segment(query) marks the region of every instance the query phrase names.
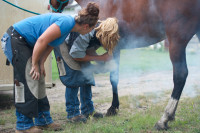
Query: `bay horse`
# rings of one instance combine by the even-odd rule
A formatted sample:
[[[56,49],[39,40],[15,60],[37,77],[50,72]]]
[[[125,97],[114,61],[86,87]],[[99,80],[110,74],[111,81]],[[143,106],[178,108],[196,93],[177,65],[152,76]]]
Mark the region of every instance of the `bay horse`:
[[[121,49],[145,47],[156,43],[168,38],[169,42],[169,49],[170,57],[173,67],[173,77],[174,87],[171,96],[167,105],[164,113],[160,119],[154,126],[159,130],[164,130],[168,129],[168,121],[171,121],[175,119],[175,114],[181,94],[185,84],[188,75],[188,71],[186,59],[186,47],[188,43],[195,34],[200,38],[200,0],[75,0],[81,7],[85,7],[89,1],[95,2],[99,4],[100,10],[100,19],[105,19],[108,17],[115,17],[119,20],[120,34],[121,38],[114,53],[113,54],[115,61],[118,65],[118,67],[110,73],[110,81],[112,85],[113,94],[113,98],[111,107],[107,110],[107,115],[111,115],[116,113],[116,111],[119,107],[119,103],[117,87],[119,78],[119,67],[120,51]]]
[[[200,0],[75,0],[82,8],[86,6],[88,2],[95,2],[99,5],[100,9],[100,19],[105,19],[108,17],[115,17],[119,20],[120,34],[121,38],[113,55],[113,56],[118,67],[114,70],[110,72],[110,81],[112,85],[113,94],[113,98],[111,107],[107,110],[107,115],[114,115],[119,107],[118,90],[117,88],[119,79],[119,68],[120,50],[125,49],[145,47],[156,43],[168,38],[169,44],[169,49],[170,57],[173,67],[173,77],[174,87],[171,96],[163,114],[159,121],[155,124],[155,128],[159,130],[164,130],[168,129],[168,122],[175,119],[175,114],[181,94],[185,84],[188,75],[188,71],[186,59],[186,47],[188,43],[195,34],[200,38]]]

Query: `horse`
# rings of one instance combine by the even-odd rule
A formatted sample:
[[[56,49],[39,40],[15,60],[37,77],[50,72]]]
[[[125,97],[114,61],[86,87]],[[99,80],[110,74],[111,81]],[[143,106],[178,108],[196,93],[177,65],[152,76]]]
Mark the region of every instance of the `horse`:
[[[112,103],[111,107],[107,111],[107,115],[113,115],[117,114],[117,109],[119,109],[118,88],[117,88],[119,80],[119,70],[120,50],[123,49],[137,48],[149,46],[166,39],[167,38],[169,42],[169,47],[170,59],[172,63],[173,67],[173,81],[174,85],[172,93],[168,103],[165,109],[164,113],[155,125],[155,128],[159,130],[167,130],[169,121],[175,120],[175,113],[188,75],[188,71],[186,59],[186,55],[185,51],[188,43],[195,33],[200,40],[200,17],[199,13],[200,9],[200,0],[145,0],[75,0],[82,8],[86,6],[88,2],[94,2],[98,4],[100,8],[100,19],[105,19],[108,17],[116,17],[119,21],[119,30],[121,38],[114,51],[113,56],[117,67],[110,72],[110,81],[112,86],[113,96]]]
[[[155,128],[159,130],[168,130],[168,122],[175,119],[175,113],[188,75],[188,71],[186,59],[186,47],[188,43],[195,34],[200,40],[200,17],[199,13],[200,9],[200,0],[158,0],[75,0],[81,7],[85,7],[88,2],[95,2],[99,4],[100,10],[100,19],[104,19],[108,17],[116,17],[119,21],[119,30],[121,38],[113,55],[115,61],[118,65],[115,70],[110,72],[110,81],[112,85],[113,95],[112,103],[111,107],[107,110],[107,115],[111,115],[116,114],[116,110],[119,108],[119,104],[118,93],[117,89],[119,78],[119,68],[120,50],[124,49],[145,47],[154,44],[163,40],[167,38],[169,42],[169,49],[170,59],[172,63],[173,67],[173,81],[174,85],[172,93],[164,112],[159,121],[155,124]]]

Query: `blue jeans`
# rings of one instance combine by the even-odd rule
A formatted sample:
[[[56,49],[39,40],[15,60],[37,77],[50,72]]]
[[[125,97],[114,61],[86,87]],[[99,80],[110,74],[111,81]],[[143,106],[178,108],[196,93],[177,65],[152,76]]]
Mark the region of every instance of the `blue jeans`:
[[[71,118],[80,114],[79,107],[80,103],[77,95],[78,93],[79,88],[68,88],[67,86],[65,94],[66,102],[66,108],[67,114],[68,112],[67,118]],[[92,94],[91,85],[85,85],[84,87],[80,87],[80,93],[81,109],[81,114],[85,115],[90,113],[94,111],[94,108],[92,98]]]
[[[38,116],[39,117],[35,118],[35,123],[34,125],[33,118],[27,117],[24,115],[20,113],[16,110],[16,114],[17,118],[16,127],[17,130],[26,130],[34,126],[40,126],[47,125],[53,123],[53,121],[50,115],[50,112],[48,111],[43,112],[39,112]]]
[[[13,55],[12,52],[11,39],[10,35],[7,34],[9,33],[4,33],[3,37],[1,39],[1,45],[4,53],[11,64],[12,64],[12,59]]]

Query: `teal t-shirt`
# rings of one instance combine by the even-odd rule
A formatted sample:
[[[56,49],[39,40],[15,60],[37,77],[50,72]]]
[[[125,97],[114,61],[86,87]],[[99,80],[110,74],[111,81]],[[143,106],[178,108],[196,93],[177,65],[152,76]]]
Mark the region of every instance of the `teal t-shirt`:
[[[61,35],[60,37],[48,44],[49,45],[54,47],[59,45],[63,43],[66,38],[74,26],[75,25],[75,21],[74,17],[70,16],[71,15],[66,15],[58,13],[47,13],[49,14],[45,14],[39,15],[25,19],[13,25],[14,29],[22,36],[25,38],[29,45],[31,45],[33,48],[37,40],[48,27],[54,23],[60,27]]]

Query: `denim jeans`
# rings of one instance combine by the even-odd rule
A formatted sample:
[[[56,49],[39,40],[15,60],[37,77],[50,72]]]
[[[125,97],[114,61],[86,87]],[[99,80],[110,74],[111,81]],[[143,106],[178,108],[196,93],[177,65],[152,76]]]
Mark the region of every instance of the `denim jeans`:
[[[17,118],[16,127],[17,130],[26,130],[34,126],[40,126],[47,125],[53,123],[53,121],[50,115],[50,112],[48,111],[43,112],[39,112],[38,116],[39,115],[36,119],[35,117],[35,123],[34,125],[33,118],[27,117],[24,115],[20,113],[16,110],[16,114]]]
[[[80,114],[79,107],[80,103],[77,95],[78,93],[79,88],[66,88],[65,99],[66,97],[66,108],[67,114],[68,112],[67,118],[71,118]],[[92,95],[91,86],[89,85],[87,85],[83,87],[80,87],[80,93],[81,109],[81,114],[86,115],[84,114],[88,114],[94,111],[94,108],[92,99]]]
[[[1,43],[2,49],[7,58],[12,65],[12,57],[13,57],[11,45],[11,39],[10,35],[7,34],[9,33],[4,33],[3,37],[1,39]]]
[[[53,123],[53,121],[50,115],[50,111],[42,111],[44,112],[40,112],[38,113],[38,117],[35,118],[35,126],[41,126],[48,125],[52,123]]]
[[[95,85],[93,76],[91,79],[93,80],[89,81],[91,80],[88,81],[81,71],[71,69],[66,63],[65,61],[64,63],[64,67],[66,74],[67,75],[61,75],[62,72],[59,70],[60,75],[60,79],[62,83],[66,86],[65,99],[66,97],[66,112],[68,113],[67,118],[71,118],[80,114],[80,107],[79,109],[80,103],[78,97],[78,92],[79,88],[80,88],[80,92],[81,110],[81,114],[88,114],[94,111],[94,108],[92,100],[92,94],[91,85]],[[58,56],[59,58],[60,56],[61,60],[64,60],[61,54],[59,46],[54,48],[54,52],[57,60]],[[80,87],[81,86],[82,86],[84,87]]]

